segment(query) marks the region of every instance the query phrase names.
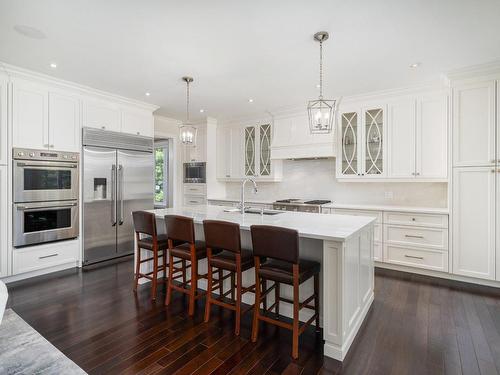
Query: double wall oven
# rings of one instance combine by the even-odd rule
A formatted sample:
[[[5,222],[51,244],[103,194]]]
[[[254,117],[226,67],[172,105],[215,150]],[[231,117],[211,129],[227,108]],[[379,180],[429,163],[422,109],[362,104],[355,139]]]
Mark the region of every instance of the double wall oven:
[[[18,247],[78,237],[79,230],[79,155],[76,153],[26,149],[20,149],[14,148],[13,156],[13,246]]]

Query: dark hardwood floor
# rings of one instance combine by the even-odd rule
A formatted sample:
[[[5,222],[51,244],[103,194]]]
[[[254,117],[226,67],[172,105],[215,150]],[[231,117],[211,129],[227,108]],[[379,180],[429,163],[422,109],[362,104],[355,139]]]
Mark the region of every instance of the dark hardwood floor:
[[[311,329],[301,336],[299,361],[291,360],[291,332],[261,323],[261,333],[258,343],[250,343],[251,314],[247,314],[242,321],[242,333],[240,337],[233,336],[233,318],[231,312],[214,307],[211,323],[203,323],[203,303],[199,303],[194,320],[187,317],[187,300],[176,294],[171,307],[165,308],[161,299],[154,305],[149,300],[149,288],[140,288],[136,298],[132,291],[133,270],[132,263],[128,261],[87,271],[64,271],[49,277],[40,277],[8,286],[10,293],[9,306],[65,354],[90,374],[342,374],[500,374],[500,296],[496,290],[472,287],[413,275],[383,271],[377,271],[375,302],[364,325],[343,365],[336,361],[323,357],[321,339]]]

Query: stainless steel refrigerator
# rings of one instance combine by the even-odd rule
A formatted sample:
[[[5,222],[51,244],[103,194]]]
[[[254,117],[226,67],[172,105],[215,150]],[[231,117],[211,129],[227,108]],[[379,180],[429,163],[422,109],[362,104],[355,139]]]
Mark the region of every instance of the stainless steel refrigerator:
[[[136,210],[143,210],[152,209],[154,204],[154,179],[153,138],[137,136],[88,128],[84,128],[83,134],[83,223],[84,265],[95,263],[132,254],[134,250],[134,231],[131,213]]]

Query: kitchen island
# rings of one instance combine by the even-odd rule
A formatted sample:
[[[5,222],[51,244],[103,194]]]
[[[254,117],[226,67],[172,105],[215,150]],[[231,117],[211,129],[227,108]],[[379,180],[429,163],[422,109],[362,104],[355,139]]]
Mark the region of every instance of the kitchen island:
[[[242,247],[251,249],[250,226],[255,224],[274,225],[298,230],[300,239],[300,257],[321,262],[320,284],[321,292],[321,319],[323,330],[324,354],[340,361],[344,359],[371,306],[374,296],[373,226],[375,219],[370,217],[291,212],[280,212],[276,214],[264,215],[252,213],[226,212],[223,206],[197,206],[151,210],[157,215],[159,233],[166,232],[163,217],[168,214],[172,214],[193,217],[195,224],[196,239],[203,239],[203,220],[207,219],[228,221],[240,224]],[[301,301],[313,293],[312,279],[300,286]],[[243,285],[254,284],[254,274],[253,269],[243,273]],[[280,313],[292,318],[292,307],[284,302],[280,308]],[[300,316],[300,321],[307,321],[311,313],[303,310]],[[243,302],[253,304],[253,295],[249,293],[244,296]],[[281,294],[291,297],[292,290],[283,285]],[[206,273],[206,262],[200,261],[199,273]],[[198,287],[206,290],[206,280],[200,280]],[[142,271],[151,271],[151,264],[144,263]],[[270,305],[274,302],[270,294],[269,299]]]

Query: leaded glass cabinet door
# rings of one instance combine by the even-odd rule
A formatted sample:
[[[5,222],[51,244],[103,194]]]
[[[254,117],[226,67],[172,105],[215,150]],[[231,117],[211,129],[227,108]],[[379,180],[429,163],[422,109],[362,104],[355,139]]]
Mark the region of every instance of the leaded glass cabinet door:
[[[341,114],[341,125],[342,143],[341,150],[342,148],[341,171],[342,175],[350,176],[349,175],[355,176],[358,175],[358,165],[359,161],[358,154],[358,123],[359,119],[358,112],[346,112]]]
[[[255,150],[256,132],[255,133],[256,128],[253,126],[249,127],[245,127],[244,137],[245,167],[245,176],[256,176]]]
[[[259,131],[260,153],[260,165],[259,163],[260,171],[259,175],[264,176],[271,176],[271,157],[270,159],[271,152],[270,148],[271,144],[271,125],[269,124],[259,125]]]
[[[364,166],[362,174],[365,175],[382,175],[384,172],[384,135],[384,112],[383,108],[376,108],[372,109],[368,109],[364,111],[364,127],[363,131],[364,151]]]

